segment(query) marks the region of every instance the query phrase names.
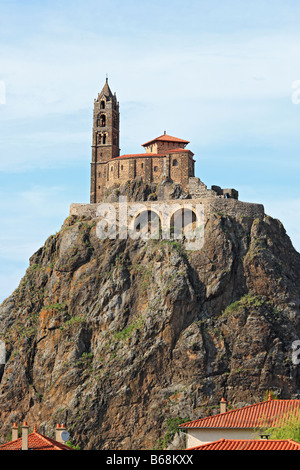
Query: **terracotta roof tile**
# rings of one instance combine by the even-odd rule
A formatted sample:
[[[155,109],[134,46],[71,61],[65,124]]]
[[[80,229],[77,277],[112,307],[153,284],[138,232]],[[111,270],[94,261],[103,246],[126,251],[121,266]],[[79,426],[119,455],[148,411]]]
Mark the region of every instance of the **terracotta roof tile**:
[[[186,140],[185,140],[175,137],[165,134],[164,134],[147,142],[143,144],[142,145],[142,146],[146,146],[156,141],[160,141],[175,142],[179,142],[187,144],[190,142]]]
[[[300,406],[300,400],[291,400],[269,399],[269,400],[255,404],[246,406],[242,408],[232,410],[222,413],[181,424],[179,428],[250,428],[275,426],[279,424],[284,417],[288,417],[290,413],[299,414]]]
[[[243,440],[235,439],[222,439],[209,443],[203,444],[186,450],[245,450],[249,451],[266,450],[300,450],[300,443],[297,442],[290,439],[288,440],[256,439]]]
[[[124,159],[146,157],[163,157],[167,155],[165,154],[178,153],[190,153],[194,155],[190,150],[181,148],[175,148],[177,149],[167,150],[163,153],[158,154],[156,153],[145,153],[131,154],[127,154],[112,158],[108,161],[112,161],[120,159]]]
[[[35,431],[28,435],[28,446],[29,450],[73,450],[72,448],[53,439],[45,436]],[[22,437],[17,439],[0,446],[0,450],[22,450]]]

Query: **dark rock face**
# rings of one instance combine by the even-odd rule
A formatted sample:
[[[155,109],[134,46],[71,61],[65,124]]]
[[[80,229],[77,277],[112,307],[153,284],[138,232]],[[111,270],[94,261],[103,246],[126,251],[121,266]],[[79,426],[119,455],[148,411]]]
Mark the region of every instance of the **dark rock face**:
[[[201,251],[186,251],[180,243],[164,240],[146,242],[141,240],[99,240],[96,235],[96,221],[92,219],[71,217],[66,220],[59,233],[49,238],[41,249],[31,257],[29,267],[18,288],[0,307],[0,331],[7,350],[7,362],[0,370],[0,435],[3,443],[13,422],[25,419],[31,424],[38,423],[40,431],[50,435],[57,421],[65,423],[74,442],[82,449],[151,449],[160,445],[166,432],[168,419],[194,419],[218,411],[219,401],[224,395],[232,407],[262,400],[267,390],[272,390],[281,398],[299,398],[299,366],[292,363],[292,343],[300,337],[300,256],[294,249],[280,222],[267,216],[261,220],[244,217],[236,218],[211,214],[205,228],[205,242]]]

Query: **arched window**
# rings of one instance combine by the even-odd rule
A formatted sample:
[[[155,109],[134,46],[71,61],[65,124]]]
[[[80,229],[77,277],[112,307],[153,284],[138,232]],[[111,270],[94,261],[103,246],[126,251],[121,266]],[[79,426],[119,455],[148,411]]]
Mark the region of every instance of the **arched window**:
[[[114,167],[112,165],[111,168],[111,173],[113,171]]]
[[[157,172],[158,171],[158,167],[156,166],[154,166],[154,172]]]
[[[106,134],[103,135],[102,143],[105,144],[106,144]]]
[[[121,165],[121,170],[123,170],[123,165]]]
[[[103,113],[100,117],[100,125],[101,127],[105,127],[106,125],[106,117]]]
[[[175,159],[174,158],[172,165],[174,166],[178,166],[178,161]]]
[[[103,100],[101,100],[100,105],[100,109],[105,109],[105,101]]]
[[[101,172],[99,172],[99,176],[101,179]]]

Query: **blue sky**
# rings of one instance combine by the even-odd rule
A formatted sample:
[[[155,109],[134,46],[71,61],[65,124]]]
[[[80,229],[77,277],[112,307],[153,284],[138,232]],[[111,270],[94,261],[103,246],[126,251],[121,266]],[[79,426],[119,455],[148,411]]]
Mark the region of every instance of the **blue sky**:
[[[196,173],[209,188],[212,184],[238,189],[241,200],[263,203],[268,214],[282,221],[296,249],[300,252],[300,197],[298,193],[300,168],[299,152],[300,105],[292,101],[293,83],[300,78],[300,1],[293,0],[235,0],[138,1],[66,0],[0,0],[0,84],[5,87],[5,104],[0,104],[0,211],[1,215],[0,274],[0,301],[9,296],[17,286],[27,267],[29,257],[43,244],[47,237],[60,229],[72,202],[89,202],[89,181],[93,100],[104,84],[108,72],[111,90],[118,94],[121,116],[121,153],[139,153],[142,143],[162,134],[165,129],[168,133],[188,140],[197,160]]]

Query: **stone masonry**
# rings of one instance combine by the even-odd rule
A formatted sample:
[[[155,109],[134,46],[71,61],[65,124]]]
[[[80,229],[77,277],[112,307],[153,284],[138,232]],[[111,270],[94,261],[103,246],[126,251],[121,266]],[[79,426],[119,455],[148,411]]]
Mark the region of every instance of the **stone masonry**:
[[[171,136],[166,133],[143,144],[144,153],[120,155],[119,140],[119,105],[115,93],[113,96],[106,78],[106,83],[94,103],[93,126],[93,137],[91,171],[91,181],[90,204],[72,204],[70,208],[70,215],[97,217],[97,209],[100,203],[110,203],[117,215],[117,219],[121,218],[116,197],[112,197],[113,192],[124,195],[120,190],[129,183],[136,182],[146,185],[157,185],[156,200],[139,201],[148,212],[154,211],[160,219],[161,202],[174,205],[174,211],[186,204],[203,207],[205,220],[209,219],[209,214],[214,213],[236,217],[242,216],[260,219],[264,217],[264,207],[260,204],[255,204],[238,201],[238,192],[232,188],[224,189],[215,185],[210,189],[194,174],[195,168],[194,154],[186,146],[190,143],[186,140]],[[134,216],[127,216],[127,224],[131,223]],[[179,196],[173,196],[180,186]]]

